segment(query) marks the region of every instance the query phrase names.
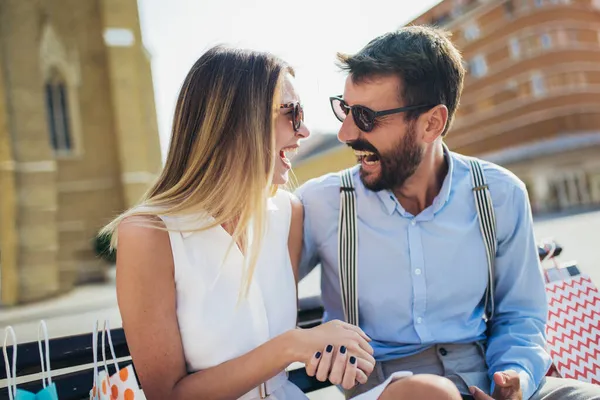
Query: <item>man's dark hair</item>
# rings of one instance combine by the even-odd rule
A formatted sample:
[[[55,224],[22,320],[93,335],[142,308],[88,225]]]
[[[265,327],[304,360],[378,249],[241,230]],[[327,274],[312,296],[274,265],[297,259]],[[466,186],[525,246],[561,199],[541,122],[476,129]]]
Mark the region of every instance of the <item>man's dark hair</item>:
[[[450,127],[459,102],[462,90],[465,71],[460,53],[451,42],[449,33],[438,28],[422,26],[408,26],[375,38],[356,54],[352,55],[338,53],[338,59],[341,68],[349,72],[354,83],[358,83],[378,76],[397,75],[401,80],[400,101],[407,105],[446,105],[449,112],[447,125],[442,135],[446,135]],[[408,120],[413,120],[429,109],[425,108],[407,112],[404,117]]]

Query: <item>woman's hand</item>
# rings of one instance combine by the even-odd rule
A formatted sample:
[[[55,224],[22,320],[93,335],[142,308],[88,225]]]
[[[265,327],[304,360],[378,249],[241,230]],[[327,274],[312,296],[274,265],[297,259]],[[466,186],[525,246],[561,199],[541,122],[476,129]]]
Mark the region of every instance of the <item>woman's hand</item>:
[[[333,379],[332,383],[338,384],[344,381],[345,372],[349,366],[360,371],[356,372],[357,381],[363,380],[363,375],[367,378],[374,369],[375,361],[372,355],[374,349],[367,343],[371,340],[359,327],[337,320],[333,320],[314,328],[297,330],[297,339],[295,344],[299,360],[307,364],[307,372],[311,377],[317,372],[317,378],[324,381],[328,377]],[[355,364],[350,363],[352,356],[356,359]],[[321,353],[317,359],[317,352]]]
[[[316,376],[317,380],[323,382],[328,379],[332,384],[337,385],[341,384],[343,388],[348,390],[355,386],[357,382],[363,384],[367,382],[369,375],[357,367],[357,359],[354,355],[349,355],[346,347],[342,346],[338,349],[334,349],[332,345],[328,345],[322,352],[318,352],[314,355],[306,366],[306,371],[308,376]],[[367,368],[372,371],[374,364]]]

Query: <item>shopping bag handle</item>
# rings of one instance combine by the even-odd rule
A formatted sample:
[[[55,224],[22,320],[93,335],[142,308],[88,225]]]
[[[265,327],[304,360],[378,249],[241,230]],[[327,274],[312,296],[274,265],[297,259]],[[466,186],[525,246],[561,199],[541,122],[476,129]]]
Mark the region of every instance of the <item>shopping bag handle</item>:
[[[99,373],[98,364],[98,354],[97,356],[98,348],[98,320],[96,320],[93,327],[92,336],[93,361],[94,365],[93,380],[93,386],[92,391],[96,390],[92,394],[93,400],[98,400],[99,396],[100,386],[98,380]]]
[[[6,372],[7,378],[7,386],[10,400],[14,400],[14,397],[16,397],[16,370],[17,348],[17,344],[16,335],[14,329],[10,326],[5,327],[5,334],[3,346],[3,352]],[[7,343],[9,334],[11,335],[13,343],[12,345],[13,349],[12,360],[12,370],[9,364],[7,350]]]
[[[110,322],[106,319],[104,322],[104,327],[102,335],[102,348],[103,360],[104,366],[108,376],[109,374],[106,361],[106,353],[105,349],[106,335],[108,338],[108,342],[112,358],[113,363],[115,368],[115,373],[119,373],[119,367],[117,361],[115,352],[110,331]]]
[[[49,341],[47,326],[45,321],[41,320],[38,327],[38,345],[41,363],[42,381],[44,388],[52,384],[51,375]],[[40,331],[43,335],[45,344],[45,351],[44,353],[40,335]],[[44,361],[44,356],[45,358],[45,364]]]

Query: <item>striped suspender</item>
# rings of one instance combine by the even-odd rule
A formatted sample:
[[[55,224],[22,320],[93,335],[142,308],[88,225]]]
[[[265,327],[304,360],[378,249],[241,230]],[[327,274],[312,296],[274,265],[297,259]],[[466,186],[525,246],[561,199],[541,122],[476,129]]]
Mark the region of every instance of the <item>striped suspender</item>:
[[[342,303],[346,322],[358,326],[359,321],[358,314],[357,279],[357,255],[358,251],[357,240],[358,233],[357,228],[356,197],[351,169],[347,169],[341,172],[340,199],[340,209],[338,231],[338,262]]]
[[[497,244],[496,233],[496,220],[490,192],[486,182],[482,167],[479,161],[475,159],[469,159],[474,197],[481,231],[484,241],[488,265],[488,283],[485,296],[485,310],[488,322],[493,318],[495,312],[494,295],[494,267]]]
[[[341,172],[339,225],[338,240],[338,266],[343,309],[345,318],[347,322],[358,326],[359,319],[358,312],[357,279],[357,258],[358,252],[357,239],[358,233],[357,226],[356,197],[351,169],[347,169]],[[494,294],[494,267],[497,244],[496,233],[496,220],[490,192],[486,182],[482,167],[478,160],[471,158],[470,163],[472,186],[479,223],[486,251],[488,271],[488,284],[486,290],[484,307],[488,322],[492,319],[495,313]]]

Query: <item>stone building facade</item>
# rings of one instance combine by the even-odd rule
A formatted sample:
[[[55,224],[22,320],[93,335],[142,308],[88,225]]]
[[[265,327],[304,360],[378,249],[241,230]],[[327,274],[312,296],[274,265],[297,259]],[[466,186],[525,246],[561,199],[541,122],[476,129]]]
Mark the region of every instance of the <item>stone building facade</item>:
[[[94,238],[99,228],[112,217],[138,200],[162,167],[149,54],[143,46],[136,0],[0,0],[0,305],[11,305],[42,299],[67,291],[79,282],[102,277],[106,266],[94,253]]]

